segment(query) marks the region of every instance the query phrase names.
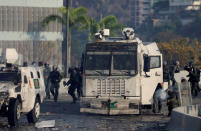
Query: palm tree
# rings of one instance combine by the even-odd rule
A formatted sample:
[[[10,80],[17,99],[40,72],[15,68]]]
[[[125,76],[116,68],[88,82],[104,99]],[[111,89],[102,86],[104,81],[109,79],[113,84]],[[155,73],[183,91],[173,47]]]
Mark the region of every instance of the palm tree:
[[[98,22],[94,19],[90,17],[89,19],[88,17],[88,22],[89,26],[88,24],[89,36],[89,40],[92,40],[93,36],[97,31],[98,33],[98,30],[103,29],[110,29],[110,35],[113,36],[117,36],[117,33],[122,29],[123,25],[118,23],[118,21],[116,17],[112,15],[108,15],[110,16],[107,16],[103,18]]]
[[[86,29],[88,29],[88,16],[87,18],[88,13],[87,9],[83,7],[73,8],[69,8],[69,13],[67,7],[61,7],[60,10],[59,10],[62,15],[61,16],[59,15],[52,14],[43,19],[42,23],[43,27],[47,26],[50,22],[54,21],[58,21],[60,23],[65,25],[69,24],[69,29],[67,29],[69,31],[67,37],[68,37],[67,42],[68,43],[66,51],[68,51],[65,53],[68,53],[67,58],[65,57],[64,63],[65,67],[65,75],[66,77],[67,69],[67,68],[71,66],[71,30],[70,30],[71,28],[75,28],[80,31]],[[69,16],[69,22],[68,24],[66,17],[67,19],[67,12]],[[66,64],[68,65],[65,65]]]

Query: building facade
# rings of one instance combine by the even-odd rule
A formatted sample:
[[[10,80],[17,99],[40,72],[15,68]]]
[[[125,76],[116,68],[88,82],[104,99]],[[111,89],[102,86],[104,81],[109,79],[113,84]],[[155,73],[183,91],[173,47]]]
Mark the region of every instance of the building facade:
[[[151,13],[152,11],[153,2],[155,1],[151,0],[129,0],[129,4],[130,16],[130,20],[132,25],[134,25],[134,27],[137,27],[141,25]]]
[[[63,0],[0,0],[0,48],[16,48],[18,53],[20,53],[23,57],[23,62],[28,62],[30,65],[33,61],[38,63],[39,61],[46,62],[53,65],[55,64],[62,65],[62,43],[63,39],[62,26],[63,25],[57,22],[51,23],[47,27],[42,27],[42,20],[47,16],[51,14],[55,14],[60,15],[59,8],[63,6]]]
[[[201,5],[201,0],[169,0],[170,12],[176,12],[182,10],[199,10]]]

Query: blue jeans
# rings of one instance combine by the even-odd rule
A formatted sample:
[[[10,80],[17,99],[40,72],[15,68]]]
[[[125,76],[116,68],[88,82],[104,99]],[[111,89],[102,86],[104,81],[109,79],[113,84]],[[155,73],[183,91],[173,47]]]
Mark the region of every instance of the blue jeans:
[[[49,79],[44,79],[46,89],[45,87],[46,95],[47,96],[45,97],[50,98],[50,88]]]
[[[50,90],[53,96],[54,96],[54,100],[57,101],[59,93],[59,83],[51,83],[51,85]]]

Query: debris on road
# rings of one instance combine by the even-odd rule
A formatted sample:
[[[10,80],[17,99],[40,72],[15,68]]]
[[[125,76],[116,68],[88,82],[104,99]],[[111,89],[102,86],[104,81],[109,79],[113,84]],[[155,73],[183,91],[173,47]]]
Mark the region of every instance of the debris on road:
[[[37,122],[35,125],[36,128],[48,128],[55,127],[55,120],[49,120],[45,121]]]
[[[51,113],[50,112],[46,112],[45,115],[50,115]]]
[[[52,128],[53,131],[60,130],[57,128]]]

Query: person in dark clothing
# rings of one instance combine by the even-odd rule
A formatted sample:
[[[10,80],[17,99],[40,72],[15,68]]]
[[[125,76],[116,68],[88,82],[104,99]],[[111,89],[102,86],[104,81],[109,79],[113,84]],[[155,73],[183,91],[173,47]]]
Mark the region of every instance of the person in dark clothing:
[[[59,93],[59,84],[61,80],[61,74],[60,74],[58,70],[57,72],[57,67],[55,66],[53,66],[53,70],[54,71],[50,72],[49,80],[50,78],[51,86],[50,91],[54,97],[54,101],[57,102],[58,97]]]
[[[170,80],[170,75],[169,68],[166,61],[164,61],[163,66],[163,80],[164,82],[168,82],[168,85]]]
[[[46,98],[49,99],[50,99],[50,86],[49,82],[50,70],[49,66],[46,62],[44,65],[44,68],[43,73],[45,86],[46,88],[45,87],[46,94]]]
[[[196,81],[197,85],[196,83],[197,91],[201,92],[199,91],[201,91],[199,84],[200,80],[200,73],[201,73],[200,69],[195,68],[196,72]]]
[[[175,73],[179,73],[180,71],[180,65],[179,61],[176,61],[172,67],[171,65],[170,74],[170,79],[172,82],[172,86],[174,86],[176,82],[174,75]]]
[[[76,77],[77,87],[77,91],[78,99],[79,101],[80,97],[84,96],[83,95],[82,88],[82,73],[80,69],[79,68],[75,68],[76,72]]]
[[[75,95],[75,91],[77,87],[77,82],[76,73],[75,69],[71,68],[70,67],[68,71],[70,74],[70,78],[67,83],[65,82],[63,83],[65,87],[67,84],[67,86],[70,85],[68,90],[68,94],[70,94],[73,100],[72,104],[73,103],[76,103],[77,99],[77,97]]]
[[[199,77],[199,73],[198,69],[195,68],[193,62],[189,62],[189,66],[188,69],[185,69],[190,73],[186,76],[189,77],[189,80],[188,80],[191,84],[191,92],[193,96],[197,96],[198,94],[199,89],[200,91],[199,86],[199,82],[200,78]]]
[[[176,92],[169,90],[168,92],[168,96],[169,96],[167,100],[168,112],[168,116],[172,116],[171,115],[173,108],[177,107],[178,106],[179,106],[178,98],[177,97]]]

